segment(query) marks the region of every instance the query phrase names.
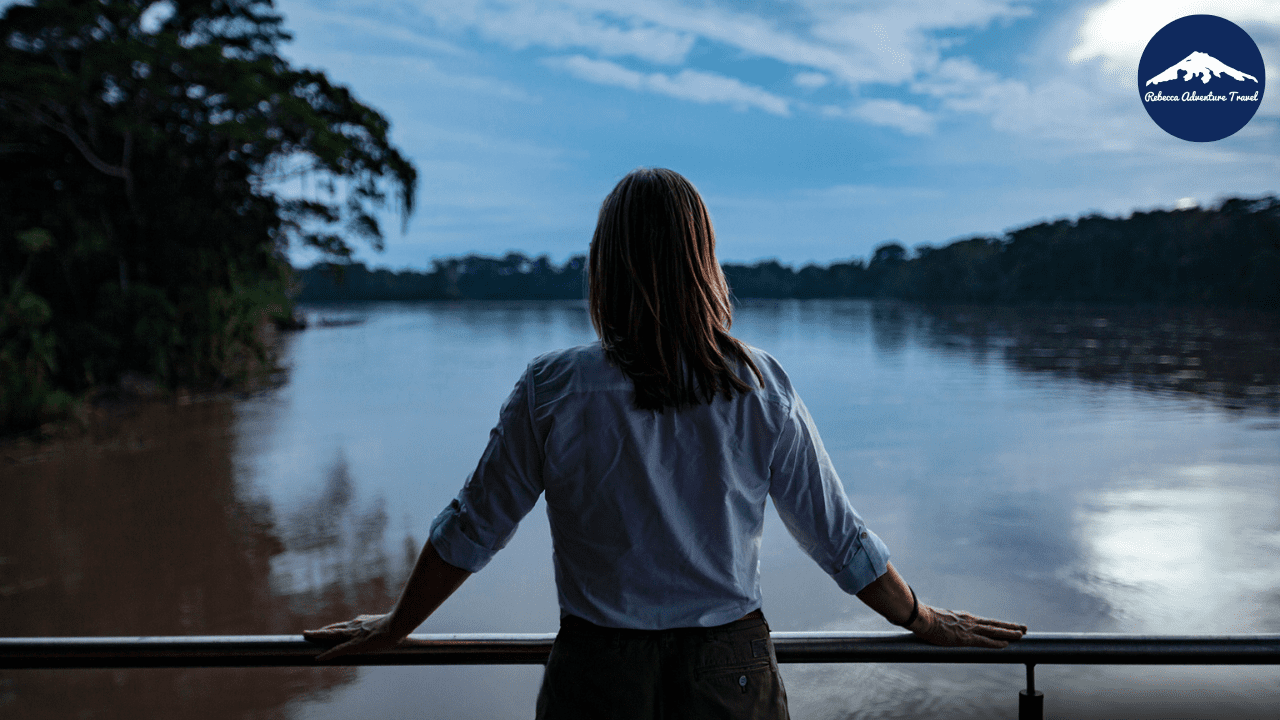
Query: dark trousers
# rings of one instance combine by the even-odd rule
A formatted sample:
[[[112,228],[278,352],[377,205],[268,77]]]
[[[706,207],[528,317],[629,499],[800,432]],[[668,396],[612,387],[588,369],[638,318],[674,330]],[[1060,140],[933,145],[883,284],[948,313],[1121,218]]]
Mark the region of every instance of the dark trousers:
[[[562,618],[561,627],[551,651],[537,703],[538,720],[582,720],[742,718],[782,720],[789,718],[785,694],[767,624],[759,609],[736,622],[709,628],[684,628],[656,631],[604,628],[572,616]]]

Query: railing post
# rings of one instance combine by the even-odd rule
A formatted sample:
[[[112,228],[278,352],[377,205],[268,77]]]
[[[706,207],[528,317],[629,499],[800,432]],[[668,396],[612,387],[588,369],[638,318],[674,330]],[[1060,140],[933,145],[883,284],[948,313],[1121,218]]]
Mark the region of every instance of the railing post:
[[[1027,689],[1019,692],[1019,720],[1043,720],[1044,697],[1042,692],[1034,690],[1034,663],[1026,663]]]

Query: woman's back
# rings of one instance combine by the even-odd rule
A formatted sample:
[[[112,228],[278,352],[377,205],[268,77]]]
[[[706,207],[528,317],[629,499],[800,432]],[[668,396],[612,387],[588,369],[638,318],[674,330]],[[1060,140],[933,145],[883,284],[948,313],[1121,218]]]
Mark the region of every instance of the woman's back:
[[[748,540],[760,535],[769,484],[770,436],[774,436],[786,413],[781,396],[774,392],[746,393],[677,411],[655,412],[635,409],[631,381],[606,360],[597,343],[543,356],[532,364],[534,427],[545,437],[544,483],[562,611],[601,625],[650,629],[718,625],[737,619],[760,605],[757,576],[759,544]]]
[[[749,350],[764,382],[752,390],[677,410],[655,411],[635,408],[632,381],[607,360],[599,343],[545,354],[531,363],[504,406],[487,451],[466,486],[433,527],[432,542],[446,561],[474,572],[501,548],[542,491],[546,494],[561,612],[602,626],[651,630],[722,625],[760,607],[759,550],[767,495],[772,495],[782,518],[811,556],[841,583],[859,587],[884,572],[888,552],[851,507],[807,413],[778,362],[760,350]]]

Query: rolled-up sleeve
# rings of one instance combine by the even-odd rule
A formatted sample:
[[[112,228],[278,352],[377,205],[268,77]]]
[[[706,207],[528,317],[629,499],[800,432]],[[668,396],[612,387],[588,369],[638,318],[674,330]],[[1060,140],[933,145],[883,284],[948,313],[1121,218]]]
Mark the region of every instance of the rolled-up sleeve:
[[[491,431],[488,444],[477,465],[460,492],[433,521],[430,534],[431,543],[442,559],[449,564],[471,572],[479,571],[513,536],[519,523],[536,503],[543,490],[541,444],[532,421],[532,405],[534,401],[533,372],[529,366],[501,408],[498,424]]]
[[[847,593],[854,594],[886,572],[889,559],[889,549],[865,524],[850,502],[806,408],[798,396],[793,395],[791,407],[778,436],[770,467],[770,495],[784,524],[803,550]]]

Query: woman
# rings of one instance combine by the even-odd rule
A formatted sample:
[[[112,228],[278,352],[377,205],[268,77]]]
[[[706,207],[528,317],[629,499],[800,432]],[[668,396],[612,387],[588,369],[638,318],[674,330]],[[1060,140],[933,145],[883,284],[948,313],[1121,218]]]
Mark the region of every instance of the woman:
[[[624,177],[603,202],[590,249],[589,304],[599,343],[549,353],[533,360],[504,405],[480,462],[456,499],[441,513],[394,610],[307,632],[308,639],[341,643],[318,658],[389,649],[421,623],[469,576],[501,549],[542,492],[546,494],[561,622],[538,699],[538,717],[787,717],[786,698],[760,604],[759,549],[767,496],[804,550],[843,588],[889,620],[933,644],[1000,648],[1021,637],[1027,627],[922,605],[889,561],[888,551],[851,506],[805,407],[775,359],[730,337],[731,307],[727,285],[716,258],[711,220],[695,188],[679,174],[665,169],[639,169]]]

